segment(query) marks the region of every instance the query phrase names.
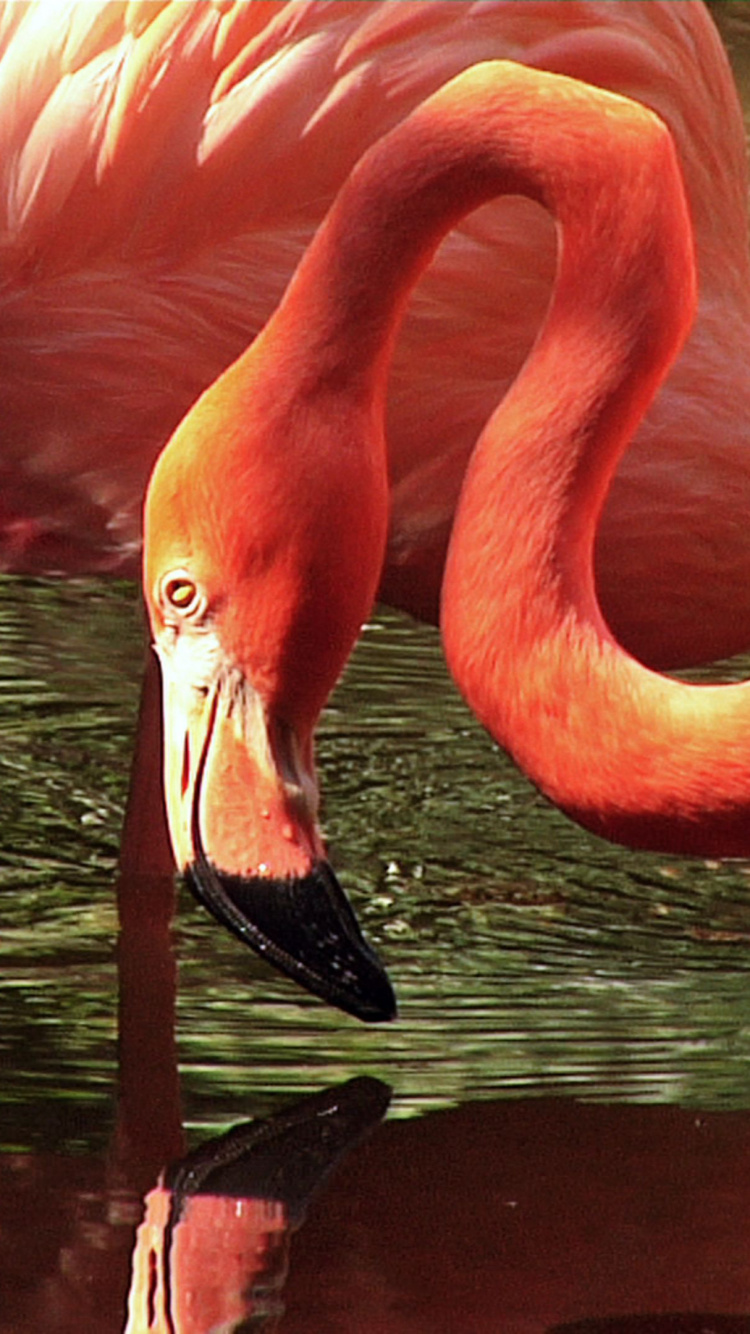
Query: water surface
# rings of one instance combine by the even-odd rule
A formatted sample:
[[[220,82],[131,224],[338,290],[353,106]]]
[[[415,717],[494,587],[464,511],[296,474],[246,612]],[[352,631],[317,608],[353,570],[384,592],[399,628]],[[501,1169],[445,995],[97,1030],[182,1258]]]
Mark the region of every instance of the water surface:
[[[543,1240],[563,1196],[578,1218],[598,1201],[611,1237],[639,1230],[641,1257],[666,1229],[679,1285],[689,1282],[728,1313],[750,1312],[750,1262],[729,1282],[712,1249],[716,1231],[732,1253],[739,1245],[734,1221],[744,1209],[750,1041],[748,868],[635,854],[609,846],[576,829],[543,801],[478,727],[448,680],[436,633],[384,611],[370,624],[322,723],[319,752],[327,833],[338,872],[389,969],[401,1002],[398,1023],[368,1028],[306,996],[223,932],[181,891],[172,940],[136,908],[121,955],[126,1046],[118,1108],[118,998],[115,868],[144,651],[138,596],[131,586],[7,579],[0,584],[0,892],[2,899],[0,1007],[3,1074],[0,1119],[6,1225],[26,1223],[33,1239],[46,1218],[54,1280],[71,1302],[68,1262],[76,1272],[74,1315],[57,1314],[49,1329],[122,1330],[142,1190],[154,1185],[161,1160],[213,1142],[228,1126],[299,1106],[304,1097],[364,1075],[392,1091],[387,1122],[313,1201],[307,1224],[287,1237],[273,1301],[257,1304],[257,1327],[295,1330],[490,1330],[541,1330],[530,1292],[544,1289]],[[466,1315],[466,1273],[456,1279],[457,1252],[532,1245],[542,1265],[523,1274],[528,1293],[511,1322],[507,1284],[494,1280]],[[549,1321],[610,1311],[639,1310],[617,1264],[604,1266],[597,1301],[588,1303],[586,1282],[552,1284]],[[34,1328],[43,1264],[29,1240],[21,1270],[6,1279],[13,1315],[2,1334]],[[401,1288],[403,1259],[384,1238],[415,1233],[405,1301],[374,1296],[362,1265]],[[508,1200],[525,1191],[531,1210],[515,1240],[496,1233],[516,1207],[481,1189],[482,1177],[507,1179]],[[435,1323],[436,1287],[422,1233],[431,1208],[444,1220],[429,1246],[457,1281],[440,1288],[447,1325]],[[692,1152],[697,1126],[707,1126],[713,1153],[708,1177]],[[700,1204],[705,1224],[682,1250],[680,1217]],[[590,1237],[569,1229],[566,1254],[590,1266]],[[665,1191],[657,1232],[636,1197]],[[693,1187],[673,1184],[688,1163]]]
[[[479,728],[448,680],[436,632],[384,611],[368,628],[324,719],[318,746],[326,829],[335,865],[400,994],[400,1020],[394,1026],[367,1028],[309,998],[227,937],[182,891],[174,936],[180,968],[178,1027],[188,1125],[217,1127],[242,1110],[269,1111],[279,1097],[309,1091],[351,1072],[373,1073],[393,1086],[395,1115],[408,1115],[471,1097],[541,1092],[736,1107],[748,1103],[750,1034],[748,868],[634,854],[605,844],[574,827],[544,802]],[[6,579],[0,588],[2,843],[0,847],[2,1043],[8,1056],[0,1123],[6,1148],[48,1144],[75,1147],[83,1126],[105,1140],[116,1057],[115,866],[144,646],[135,590],[87,582],[58,585]]]

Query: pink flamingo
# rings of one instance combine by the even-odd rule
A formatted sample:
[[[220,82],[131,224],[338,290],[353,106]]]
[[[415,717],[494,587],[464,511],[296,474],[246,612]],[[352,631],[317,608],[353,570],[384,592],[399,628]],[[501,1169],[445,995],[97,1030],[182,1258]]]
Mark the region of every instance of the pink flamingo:
[[[695,286],[691,225],[671,136],[660,120],[642,106],[561,77],[497,61],[459,75],[372,148],[359,163],[308,250],[273,318],[247,351],[202,395],[157,460],[146,497],[144,587],[165,689],[165,790],[175,856],[215,915],[313,989],[368,1018],[386,1018],[387,983],[360,938],[327,863],[317,823],[313,728],[375,596],[388,526],[387,462],[383,421],[388,369],[399,324],[412,288],[442,238],[460,217],[501,193],[529,196],[554,213],[561,238],[559,270],[548,315],[526,365],[476,446],[458,507],[443,587],[442,623],[448,657],[457,681],[480,717],[554,801],[600,832],[641,844],[726,852],[747,849],[747,760],[740,719],[749,697],[745,688],[702,690],[658,676],[621,650],[599,612],[593,580],[593,539],[612,470],[680,348],[694,316]],[[741,739],[729,750],[727,724]]]
[[[187,403],[253,335],[327,203],[364,147],[451,73],[505,43],[530,62],[622,86],[659,105],[679,145],[698,237],[702,307],[696,330],[666,389],[667,417],[653,412],[602,527],[598,574],[605,615],[626,643],[654,661],[690,661],[745,644],[742,564],[741,455],[734,426],[742,400],[742,376],[728,397],[716,372],[745,344],[745,153],[736,96],[720,43],[702,6],[641,5],[339,5],[69,7],[61,25],[43,3],[2,10],[0,95],[12,110],[4,124],[8,357],[3,544],[8,567],[56,571],[131,569],[139,541],[135,512],[154,454]],[[555,247],[542,189],[495,215],[472,212],[500,190],[465,197],[460,187],[438,228],[440,235],[469,216],[425,277],[397,352],[389,396],[389,500],[381,454],[340,455],[342,421],[357,440],[383,409],[384,375],[401,309],[392,308],[371,367],[358,324],[345,331],[360,348],[365,399],[334,392],[340,368],[332,361],[327,411],[308,402],[317,312],[346,275],[322,272],[325,238],[314,245],[299,274],[317,274],[319,294],[300,276],[247,358],[218,380],[178,430],[156,467],[147,510],[146,594],[164,675],[167,798],[174,852],[218,917],[311,988],[367,1019],[393,1014],[393,996],[380,963],[366,945],[326,860],[317,823],[312,741],[315,722],[378,588],[399,606],[434,612],[452,518],[474,434],[532,343],[552,288]],[[707,528],[712,542],[727,547],[727,575],[715,584],[705,576]],[[658,589],[644,598],[639,573],[652,566],[679,610],[669,617]],[[507,298],[503,255],[511,256],[523,284]],[[241,367],[263,364],[263,377],[250,394]],[[322,425],[312,449],[303,429],[313,409]],[[294,326],[294,304],[311,324],[307,345]],[[415,215],[415,244],[437,244]],[[461,662],[446,614],[451,661]],[[356,497],[355,526],[341,518]],[[371,302],[363,270],[361,301]]]

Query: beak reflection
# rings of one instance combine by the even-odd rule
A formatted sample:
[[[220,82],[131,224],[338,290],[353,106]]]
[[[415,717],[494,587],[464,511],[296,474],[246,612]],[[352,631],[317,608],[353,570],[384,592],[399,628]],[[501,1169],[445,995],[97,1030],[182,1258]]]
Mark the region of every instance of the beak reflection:
[[[313,1096],[266,1120],[244,1124],[205,1144],[170,1168],[145,1200],[145,1216],[139,1227],[134,1255],[125,1334],[140,1334],[151,1329],[177,1334],[204,1334],[208,1330],[248,1329],[251,1319],[277,1319],[283,1311],[281,1295],[287,1271],[289,1235],[301,1225],[310,1199],[336,1165],[385,1115],[390,1097],[389,1087],[374,1078],[360,1078]]]

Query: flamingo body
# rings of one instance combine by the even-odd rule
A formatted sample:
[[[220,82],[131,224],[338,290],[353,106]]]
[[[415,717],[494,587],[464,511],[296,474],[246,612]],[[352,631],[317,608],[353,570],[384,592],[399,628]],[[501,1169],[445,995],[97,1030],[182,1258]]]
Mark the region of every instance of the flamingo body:
[[[136,572],[139,552],[141,499],[156,455],[193,400],[238,355],[267,320],[323,214],[362,151],[449,77],[478,60],[505,56],[616,89],[653,106],[673,130],[685,175],[699,245],[700,311],[692,336],[627,454],[611,492],[598,537],[597,578],[605,615],[620,640],[653,664],[687,664],[746,648],[750,618],[747,329],[748,325],[747,180],[742,119],[726,57],[703,5],[691,3],[432,3],[51,5],[35,0],[0,10],[0,56],[3,355],[0,560],[6,569],[41,573]],[[504,199],[461,221],[418,286],[394,355],[387,418],[391,506],[381,595],[396,605],[435,619],[447,541],[466,463],[480,428],[523,362],[547,307],[554,273],[554,236],[548,216],[532,200]]]

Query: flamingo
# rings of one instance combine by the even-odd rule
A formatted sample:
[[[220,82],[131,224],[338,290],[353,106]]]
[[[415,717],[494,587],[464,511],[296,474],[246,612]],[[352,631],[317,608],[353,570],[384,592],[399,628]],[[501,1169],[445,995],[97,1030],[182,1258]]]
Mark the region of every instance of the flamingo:
[[[626,646],[654,665],[691,663],[744,648],[750,541],[745,523],[744,367],[726,395],[725,373],[744,353],[748,311],[746,165],[740,112],[726,56],[701,4],[388,3],[59,5],[35,0],[0,8],[0,88],[3,146],[4,437],[0,559],[6,569],[41,573],[136,572],[141,498],[158,450],[190,405],[261,329],[329,203],[363,150],[449,77],[482,57],[512,54],[531,64],[607,84],[653,105],[672,129],[682,161],[698,242],[701,306],[695,329],[615,482],[598,537],[597,582],[607,622]],[[388,532],[380,535],[383,471],[371,468],[356,535],[336,531],[352,478],[343,473],[324,501],[326,453],[275,479],[262,448],[248,469],[230,394],[223,415],[200,407],[177,432],[183,462],[160,463],[147,517],[146,596],[164,677],[165,781],[174,854],[222,920],[304,983],[363,1018],[390,1017],[395,1003],[382,966],[364,941],[323,853],[311,743],[315,721],[376,591],[411,612],[436,617],[446,546],[466,464],[480,426],[525,358],[544,314],[554,277],[554,228],[536,198],[513,198],[461,219],[420,284],[395,352],[388,401]],[[250,476],[268,511],[253,539],[241,514],[231,543],[219,539],[222,502],[198,516],[185,546],[196,477],[210,492],[221,455],[201,462],[192,432],[214,451],[218,426],[240,471],[225,474],[230,513]],[[270,606],[236,572],[253,544],[276,569],[285,517],[289,544],[284,599]],[[214,612],[198,550],[223,582],[225,644],[202,632],[203,667],[185,661],[187,636]],[[250,681],[234,664],[249,661],[261,631],[267,643]],[[305,475],[303,507],[323,520],[317,534],[295,504]],[[307,575],[321,586],[297,614]],[[292,649],[306,662],[304,682],[291,664]],[[280,370],[266,382],[287,394]],[[342,604],[341,573],[352,582]]]
[[[528,195],[553,212],[561,235],[561,261],[549,313],[524,369],[476,446],[458,508],[444,582],[442,621],[448,661],[472,708],[552,797],[580,819],[588,810],[538,772],[549,750],[553,775],[590,784],[588,823],[635,842],[599,798],[604,776],[632,802],[638,836],[655,826],[649,800],[661,800],[665,817],[655,837],[684,844],[695,816],[713,851],[728,836],[717,776],[723,745],[694,747],[693,733],[713,697],[647,670],[620,649],[598,610],[592,571],[593,539],[610,472],[688,334],[695,300],[692,230],[671,136],[661,120],[640,105],[560,76],[494,61],[458,75],[366,153],[344,186],[271,319],[247,351],[202,395],[161,453],[150,480],[144,510],[144,588],[165,695],[165,791],[175,858],[217,918],[318,993],[367,1018],[389,1017],[388,982],[361,937],[326,859],[318,825],[313,750],[314,727],[375,597],[386,542],[389,502],[384,420],[388,370],[398,327],[411,290],[442,237],[462,216],[500,193]],[[604,741],[605,759],[579,777],[587,729]],[[695,701],[688,716],[678,711],[657,731],[664,698]],[[682,754],[697,800],[685,815],[678,778]],[[629,700],[644,678],[657,698],[649,711]],[[622,733],[632,746],[610,761],[611,738]],[[605,701],[611,685],[616,704],[610,721]]]
[[[750,378],[746,373],[750,294],[745,141],[741,112],[726,55],[706,8],[692,0],[449,3],[445,0],[339,3],[101,4],[31,0],[0,5],[0,205],[3,217],[0,567],[39,574],[139,573],[142,497],[155,457],[191,404],[263,327],[338,190],[365,149],[450,77],[479,60],[506,57],[603,85],[648,104],[668,123],[678,145],[697,236],[701,307],[689,343],[643,422],[614,482],[597,539],[597,583],[605,615],[620,641],[652,666],[685,666],[746,649],[750,619],[750,466],[745,441],[750,409]],[[505,199],[460,222],[418,287],[394,355],[387,419],[391,505],[381,597],[407,611],[437,619],[445,548],[467,460],[482,426],[524,362],[549,301],[556,262],[550,218],[531,200]]]

